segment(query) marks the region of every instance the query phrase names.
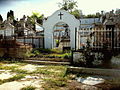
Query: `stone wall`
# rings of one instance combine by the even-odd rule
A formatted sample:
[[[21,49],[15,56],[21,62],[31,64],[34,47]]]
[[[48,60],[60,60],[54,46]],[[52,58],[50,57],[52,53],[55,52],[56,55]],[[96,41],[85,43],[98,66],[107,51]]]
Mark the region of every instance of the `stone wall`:
[[[30,46],[24,46],[26,45],[15,48],[0,48],[0,57],[1,57],[5,56],[7,59],[7,55],[8,57],[17,58],[25,58],[26,57],[26,53],[30,52],[32,49],[32,47]]]

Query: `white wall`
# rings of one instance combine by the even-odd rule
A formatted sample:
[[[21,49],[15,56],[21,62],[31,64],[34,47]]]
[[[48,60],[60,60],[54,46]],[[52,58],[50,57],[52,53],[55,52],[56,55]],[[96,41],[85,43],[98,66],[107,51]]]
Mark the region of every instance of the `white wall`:
[[[49,18],[48,16],[48,18],[45,22],[44,20],[43,26],[45,31],[44,30],[45,40],[45,48],[53,48],[53,30],[55,25],[60,22],[64,22],[65,23],[69,26],[70,30],[70,39],[71,43],[70,41],[71,47],[71,49],[74,49],[75,47],[75,28],[77,28],[79,30],[80,23],[79,20],[77,20],[74,16],[63,10],[59,10],[52,14]],[[62,19],[59,18],[61,17],[57,15],[61,12],[63,14]]]

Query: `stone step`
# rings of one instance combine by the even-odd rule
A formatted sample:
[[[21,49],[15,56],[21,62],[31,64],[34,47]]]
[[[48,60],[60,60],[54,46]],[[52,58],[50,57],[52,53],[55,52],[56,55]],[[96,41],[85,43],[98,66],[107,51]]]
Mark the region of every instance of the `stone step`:
[[[58,58],[29,58],[26,60],[32,60],[45,61],[49,61],[62,62],[70,62],[70,59],[66,59]]]
[[[36,64],[47,65],[70,65],[70,62],[61,62],[49,61],[45,61],[33,60],[23,60],[23,62],[28,63]]]

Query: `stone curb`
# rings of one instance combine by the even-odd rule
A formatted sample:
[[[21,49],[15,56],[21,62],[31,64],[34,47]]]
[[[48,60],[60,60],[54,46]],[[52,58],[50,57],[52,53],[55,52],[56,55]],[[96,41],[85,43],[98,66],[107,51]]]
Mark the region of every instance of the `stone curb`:
[[[77,67],[68,67],[67,70],[68,73],[77,73],[86,74],[97,75],[108,76],[112,76],[118,78],[116,77],[120,77],[120,70],[112,69],[103,69],[95,68],[91,68]]]
[[[32,60],[23,60],[22,62],[35,64],[46,65],[70,65],[70,62],[58,62],[48,61],[44,61]]]

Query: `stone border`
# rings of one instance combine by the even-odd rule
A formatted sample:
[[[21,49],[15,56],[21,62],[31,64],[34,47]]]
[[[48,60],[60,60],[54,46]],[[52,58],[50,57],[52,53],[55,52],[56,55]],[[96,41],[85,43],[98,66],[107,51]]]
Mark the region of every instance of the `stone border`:
[[[68,73],[81,73],[81,74],[102,75],[102,76],[113,76],[117,78],[119,76],[120,77],[120,70],[116,70],[116,69],[99,69],[100,68],[68,67],[67,70]],[[117,77],[116,76],[117,76]]]

